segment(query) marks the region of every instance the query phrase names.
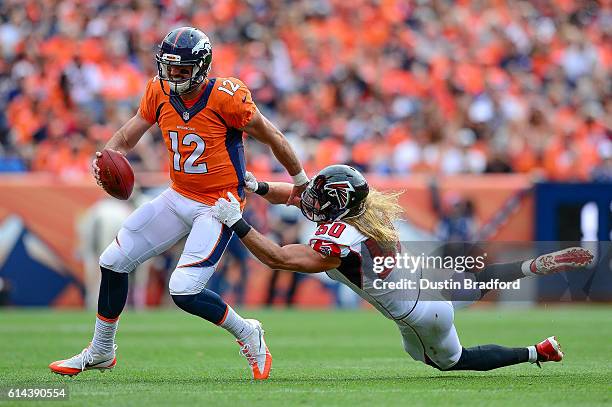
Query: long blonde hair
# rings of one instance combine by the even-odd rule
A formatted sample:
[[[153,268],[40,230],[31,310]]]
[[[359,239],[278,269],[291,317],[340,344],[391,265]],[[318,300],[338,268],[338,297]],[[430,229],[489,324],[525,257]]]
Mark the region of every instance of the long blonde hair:
[[[400,218],[403,210],[398,201],[403,192],[396,192],[384,193],[376,190],[370,187],[368,195],[365,202],[365,211],[362,215],[345,219],[344,221],[358,229],[364,235],[376,241],[385,248],[393,249],[399,240],[399,235],[392,223]]]

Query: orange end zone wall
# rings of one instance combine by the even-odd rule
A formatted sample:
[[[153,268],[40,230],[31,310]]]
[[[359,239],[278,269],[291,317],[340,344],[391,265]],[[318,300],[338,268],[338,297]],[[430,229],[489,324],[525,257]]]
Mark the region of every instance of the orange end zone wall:
[[[82,281],[83,268],[76,255],[78,245],[75,228],[77,218],[90,206],[106,194],[90,179],[74,182],[64,182],[46,174],[28,174],[24,175],[0,175],[0,223],[11,214],[21,218],[27,228],[34,233],[48,245],[77,279]],[[496,214],[506,201],[519,191],[530,187],[529,179],[520,175],[491,175],[487,176],[457,176],[440,178],[438,182],[443,201],[450,194],[457,194],[474,202],[477,218],[480,224],[486,223]],[[370,184],[380,190],[404,191],[400,201],[405,210],[405,218],[417,227],[430,231],[435,227],[436,216],[431,207],[431,201],[428,185],[429,177],[417,175],[402,177],[369,177]],[[533,204],[531,194],[527,196],[492,236],[492,240],[509,241],[531,240],[533,233]],[[329,295],[318,290],[310,295],[303,290],[317,290],[317,286],[308,282],[298,293],[299,302],[304,305],[329,304]],[[162,185],[167,183],[167,174],[137,174],[137,180],[144,186]],[[62,297],[55,301],[55,305],[79,305],[79,293],[71,286]],[[247,303],[260,303],[261,299],[250,294],[247,290]],[[264,174],[255,174],[261,179],[286,180],[286,178],[275,176],[268,177]],[[253,262],[253,266],[264,269],[259,263]],[[258,285],[263,283],[253,281],[252,285]]]

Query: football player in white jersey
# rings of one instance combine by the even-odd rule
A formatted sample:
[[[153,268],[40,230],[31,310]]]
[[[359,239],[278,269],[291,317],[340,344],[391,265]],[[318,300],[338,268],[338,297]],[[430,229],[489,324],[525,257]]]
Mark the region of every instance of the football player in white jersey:
[[[242,218],[239,202],[229,193],[228,199],[220,198],[213,209],[213,216],[233,230],[252,253],[270,268],[309,273],[327,272],[330,277],[345,284],[397,325],[401,334],[405,351],[415,359],[441,370],[489,370],[524,362],[536,363],[562,360],[563,354],[556,338],[552,336],[533,346],[512,348],[495,345],[485,345],[468,348],[462,347],[453,322],[454,310],[451,301],[424,299],[419,290],[379,289],[374,280],[390,282],[400,279],[400,274],[394,266],[374,273],[371,261],[374,257],[392,255],[399,249],[397,232],[392,222],[400,217],[402,210],[398,203],[398,194],[385,194],[370,188],[361,173],[346,165],[333,165],[322,170],[302,193],[300,207],[305,217],[319,225],[308,244],[294,244],[281,247],[255,230]],[[475,274],[485,281],[496,279],[509,282],[524,277],[554,273],[572,267],[584,267],[593,261],[592,252],[582,248],[569,248],[522,262],[492,265]],[[286,203],[292,188],[292,184],[258,182],[247,172],[247,189],[263,196],[272,203]]]

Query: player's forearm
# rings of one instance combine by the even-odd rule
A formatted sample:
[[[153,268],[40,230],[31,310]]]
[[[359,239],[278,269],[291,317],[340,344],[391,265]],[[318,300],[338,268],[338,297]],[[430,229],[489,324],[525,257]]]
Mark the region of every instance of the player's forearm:
[[[118,151],[124,154],[129,151],[135,146],[146,131],[151,127],[151,123],[147,122],[141,115],[139,111],[118,130],[106,144],[105,148]]]
[[[271,268],[311,273],[319,272],[336,268],[341,264],[338,257],[325,257],[307,245],[299,244],[286,245],[282,247],[259,233],[242,218],[240,203],[233,194],[227,193],[228,199],[222,198],[218,199],[212,210],[213,217],[227,226],[240,238],[243,243],[258,259]]]
[[[130,144],[122,128],[117,131],[105,145],[105,149],[109,149],[121,152],[123,154],[125,154],[135,146]]]
[[[269,202],[273,204],[283,204],[287,202],[291,193],[294,184],[283,182],[260,182],[258,190],[255,192],[263,197]]]
[[[298,257],[291,253],[286,247],[282,247],[257,231],[241,217],[239,220],[230,225],[230,229],[240,238],[242,242],[253,255],[264,264],[273,269],[280,269],[294,271],[300,271],[307,272],[308,268],[301,265]]]
[[[285,168],[292,177],[298,175],[303,171],[302,166],[295,152],[285,137],[277,129],[277,134],[270,146],[273,153],[276,158]]]
[[[281,247],[277,244],[263,235],[253,228],[251,229],[241,240],[245,246],[249,249],[254,256],[267,266],[273,269],[288,269],[284,259],[284,255]]]
[[[263,263],[272,269],[277,269],[295,272],[308,273],[318,273],[335,267],[339,264],[324,264],[325,260],[313,251],[308,246],[297,244],[284,246],[280,246],[261,234],[255,229],[251,228],[249,232],[240,239],[244,245]]]

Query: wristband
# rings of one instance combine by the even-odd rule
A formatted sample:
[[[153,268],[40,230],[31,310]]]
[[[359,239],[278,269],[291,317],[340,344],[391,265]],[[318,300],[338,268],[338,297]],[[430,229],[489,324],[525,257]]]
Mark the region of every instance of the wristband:
[[[251,229],[252,227],[242,218],[233,224],[230,228],[239,238],[243,238]]]
[[[254,192],[259,195],[263,196],[267,194],[269,191],[269,184],[266,182],[262,182],[260,181],[259,180],[257,189]]]
[[[309,179],[304,170],[303,169],[297,174],[292,176],[293,182],[295,186],[301,186],[308,183]]]

